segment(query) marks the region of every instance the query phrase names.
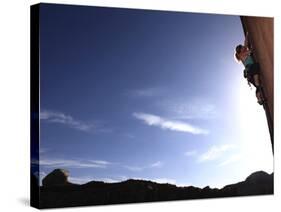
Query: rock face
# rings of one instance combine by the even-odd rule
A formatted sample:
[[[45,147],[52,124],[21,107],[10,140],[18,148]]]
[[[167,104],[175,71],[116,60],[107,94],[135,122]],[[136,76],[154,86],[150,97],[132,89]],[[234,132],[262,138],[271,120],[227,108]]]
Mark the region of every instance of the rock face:
[[[228,185],[221,189],[213,189],[208,186],[202,189],[191,186],[185,187],[180,187],[170,184],[161,184],[150,181],[130,179],[122,182],[114,183],[106,183],[98,181],[92,181],[82,185],[72,184],[67,182],[54,185],[52,182],[51,184],[45,182],[41,188],[40,186],[40,208],[67,207],[74,206],[97,205],[146,202],[178,200],[197,199],[207,198],[226,197],[252,195],[256,195],[273,194],[273,174],[270,175],[264,172],[255,172],[245,179],[247,180],[232,185]],[[46,178],[49,176],[54,176],[52,171]]]
[[[67,179],[69,175],[69,174],[67,170],[59,169],[55,169],[55,170],[48,174],[42,181],[42,185],[45,187],[49,187],[65,185],[69,184],[68,180]]]
[[[273,149],[274,121],[274,38],[273,40],[274,32],[274,23],[273,25],[274,19],[272,18],[261,17],[245,16],[241,16],[241,20],[244,32],[244,33],[248,32],[249,41],[253,49],[254,58],[259,62],[261,69],[261,73],[260,75],[265,94],[266,95],[267,103],[264,108],[266,113],[267,120]]]

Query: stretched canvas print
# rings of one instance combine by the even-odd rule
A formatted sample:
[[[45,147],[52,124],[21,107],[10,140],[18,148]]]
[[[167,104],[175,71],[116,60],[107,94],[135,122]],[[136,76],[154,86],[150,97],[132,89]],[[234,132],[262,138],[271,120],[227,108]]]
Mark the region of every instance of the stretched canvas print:
[[[273,25],[274,18],[134,9],[52,4],[39,4],[31,6],[31,205],[38,208],[47,208],[179,200],[273,194]]]

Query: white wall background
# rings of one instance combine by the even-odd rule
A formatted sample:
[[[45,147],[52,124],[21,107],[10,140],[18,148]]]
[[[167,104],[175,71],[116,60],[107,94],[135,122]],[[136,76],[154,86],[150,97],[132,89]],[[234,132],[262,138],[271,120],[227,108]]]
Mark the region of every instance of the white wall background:
[[[0,6],[0,165],[0,211],[34,211],[35,209],[29,207],[29,99],[29,53],[29,32],[30,28],[29,23],[29,6],[39,1],[31,1],[16,0],[12,1],[1,1]],[[175,211],[266,211],[278,211],[278,201],[280,201],[280,166],[279,161],[280,155],[280,90],[280,60],[275,59],[275,177],[275,196],[267,196],[202,200],[195,200],[160,203],[136,204],[112,206],[85,207],[79,208],[58,209],[57,211],[73,211],[82,209],[85,211],[90,211],[94,210],[99,212],[118,211],[144,211],[148,210]],[[238,0],[233,1],[225,0],[171,0],[167,1],[161,0],[113,0],[109,1],[103,0],[95,0],[89,1],[85,0],[77,1],[79,0],[51,1],[46,0],[43,2],[106,6],[134,8],[153,9],[230,14],[234,14],[238,15],[242,14],[266,16],[275,16],[275,58],[280,58],[280,22],[281,18],[278,14],[278,1],[274,0],[268,0],[264,1]]]

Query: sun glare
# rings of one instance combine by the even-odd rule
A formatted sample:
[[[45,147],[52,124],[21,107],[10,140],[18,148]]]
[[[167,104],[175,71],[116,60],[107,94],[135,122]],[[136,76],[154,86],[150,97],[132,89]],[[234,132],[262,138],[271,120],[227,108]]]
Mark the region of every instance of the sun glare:
[[[243,156],[243,160],[241,164],[249,173],[261,170],[265,171],[269,173],[273,172],[273,158],[271,146],[270,136],[268,130],[267,122],[265,114],[263,107],[258,104],[255,94],[255,88],[250,89],[248,85],[243,81],[241,84],[239,92],[239,117],[241,129],[240,141],[241,143],[241,152]]]

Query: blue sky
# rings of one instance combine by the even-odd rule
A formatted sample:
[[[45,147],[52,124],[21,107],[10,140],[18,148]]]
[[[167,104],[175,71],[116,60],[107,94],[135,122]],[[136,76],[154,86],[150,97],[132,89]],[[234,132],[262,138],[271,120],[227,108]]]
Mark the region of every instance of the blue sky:
[[[152,180],[158,182],[168,182],[179,185],[209,186],[218,187],[242,180],[254,171],[262,170],[273,172],[273,164],[269,137],[263,110],[256,102],[253,91],[251,91],[242,75],[243,66],[233,60],[233,50],[236,45],[243,42],[243,33],[239,16],[234,16],[121,9],[94,7],[66,6],[42,4],[40,14],[40,143],[40,174],[42,178],[55,168],[69,169],[71,182],[81,183],[91,180],[99,180],[114,182],[134,178]]]

